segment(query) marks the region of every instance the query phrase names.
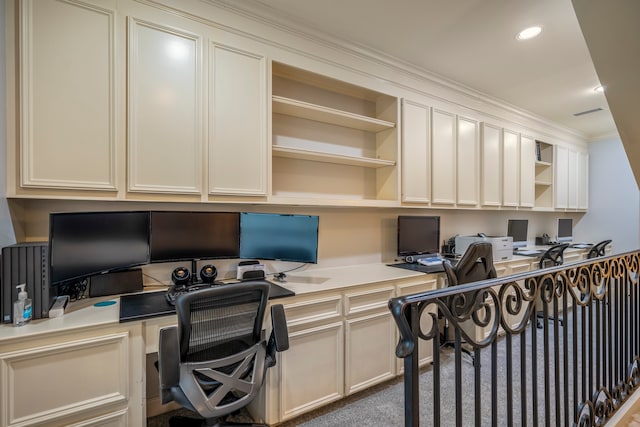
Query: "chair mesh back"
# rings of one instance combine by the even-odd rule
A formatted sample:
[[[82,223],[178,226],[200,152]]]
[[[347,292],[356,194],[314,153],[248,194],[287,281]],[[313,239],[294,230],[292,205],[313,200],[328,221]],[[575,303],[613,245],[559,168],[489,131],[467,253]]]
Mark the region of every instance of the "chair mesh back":
[[[191,328],[186,361],[199,361],[216,359],[237,353],[249,347],[259,341],[252,335],[258,311],[259,302],[249,302],[244,304],[219,306],[213,301],[204,301],[196,300],[191,303]]]
[[[181,362],[197,362],[218,359],[237,353],[259,342],[267,295],[263,289],[248,289],[240,292],[236,289],[234,293],[223,292],[229,289],[215,289],[221,292],[211,292],[198,295],[186,295],[190,297],[184,301],[189,310],[182,310],[180,322],[181,338]],[[228,287],[232,285],[225,285],[220,288]]]

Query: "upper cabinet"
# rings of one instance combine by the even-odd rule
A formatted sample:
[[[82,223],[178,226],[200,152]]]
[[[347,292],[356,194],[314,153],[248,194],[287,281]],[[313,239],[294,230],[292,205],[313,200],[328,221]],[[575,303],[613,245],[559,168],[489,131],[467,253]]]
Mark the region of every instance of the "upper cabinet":
[[[18,3],[22,31],[18,32],[20,51],[19,58],[19,103],[20,108],[19,183],[20,188],[117,191],[116,167],[117,113],[116,80],[116,59],[115,11],[106,4],[102,7],[94,7],[86,3],[26,0]]]
[[[520,207],[533,208],[535,205],[535,142],[532,137],[521,135],[520,140]]]
[[[430,107],[410,101],[405,99],[402,103],[402,190],[402,201],[412,203],[429,203],[431,192],[430,167],[431,163],[430,144]]]
[[[437,109],[432,109],[432,138],[431,142],[432,146],[432,203],[439,204],[454,205],[456,202],[456,168],[456,115]]]
[[[380,205],[398,205],[400,184],[398,169],[399,137],[398,127],[399,111],[398,98],[280,63],[273,62],[272,70],[272,200],[280,202],[325,204]]]
[[[577,148],[560,146],[555,146],[555,153],[556,157],[555,166],[555,206],[556,210],[581,211],[588,209],[588,154],[584,151]]]
[[[133,18],[128,20],[129,47],[128,52],[128,190],[134,192],[173,193],[190,193],[200,195],[202,186],[203,111],[202,104],[203,83],[202,78],[202,38],[198,35],[159,24]]]
[[[231,38],[218,29],[153,7],[132,2],[28,0],[17,4],[21,25],[18,35],[20,130],[15,156],[20,160],[14,186],[16,195],[142,200],[194,201],[237,200],[237,196],[250,196],[259,201],[266,200],[268,188],[267,62],[264,55],[244,49],[245,40],[235,37],[240,46],[226,44]],[[122,25],[116,25],[117,16],[123,16]]]
[[[520,142],[519,134],[505,129],[503,129],[503,157],[503,177],[502,181],[503,187],[503,198],[502,202],[503,206],[514,207],[519,206],[520,200]]]
[[[499,207],[502,202],[502,136],[500,128],[486,123],[481,123],[481,206]]]
[[[479,203],[479,162],[480,157],[479,126],[478,121],[465,117],[457,116],[457,202],[458,206],[477,206]]]
[[[210,44],[210,65],[209,160],[208,165],[209,193],[215,195],[265,196],[267,192],[267,115],[266,60],[263,56],[217,44]]]

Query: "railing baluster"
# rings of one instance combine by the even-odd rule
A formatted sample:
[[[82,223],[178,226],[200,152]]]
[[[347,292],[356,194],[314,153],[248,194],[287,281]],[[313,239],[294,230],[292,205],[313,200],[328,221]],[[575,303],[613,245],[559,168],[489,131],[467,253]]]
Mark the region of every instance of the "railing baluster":
[[[525,328],[520,336],[520,375],[521,393],[520,400],[521,422],[521,426],[526,427],[527,425],[527,409],[526,405],[527,399],[527,370],[526,347],[526,342],[527,328]]]
[[[533,422],[533,426],[538,426],[538,389],[539,385],[537,363],[538,359],[537,336],[537,321],[535,309],[532,314],[530,323],[531,335],[531,344],[532,352],[531,350],[532,370],[532,400]]]
[[[461,361],[462,357],[461,346],[460,330],[456,327],[455,332],[454,347],[455,351],[454,362],[455,366],[454,370],[455,382],[455,411],[456,427],[462,427],[462,376],[461,369],[462,371]]]

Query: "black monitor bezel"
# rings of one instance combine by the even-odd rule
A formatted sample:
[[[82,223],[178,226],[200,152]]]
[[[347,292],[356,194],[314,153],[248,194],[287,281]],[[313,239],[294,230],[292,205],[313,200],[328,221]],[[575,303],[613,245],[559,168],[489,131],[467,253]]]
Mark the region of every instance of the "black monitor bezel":
[[[170,211],[150,211],[150,232],[149,241],[150,263],[160,263],[186,261],[201,260],[228,259],[239,259],[240,220],[239,222],[240,212],[198,211],[180,211],[172,210]],[[154,216],[159,214],[176,215],[185,216],[198,215],[214,217],[220,215],[229,215],[236,216],[236,227],[235,234],[237,237],[235,248],[235,253],[224,254],[200,253],[194,252],[180,256],[154,256],[153,237],[153,220]]]
[[[528,219],[508,219],[507,232],[507,236],[512,237],[513,239],[513,248],[522,247],[526,247],[528,243]],[[520,223],[520,224],[525,223],[525,233],[524,240],[517,240],[514,231],[514,225]]]
[[[417,255],[436,254],[440,253],[440,241],[441,221],[440,216],[427,216],[405,215],[399,215],[397,218],[396,236],[397,252],[397,256],[402,257]],[[402,229],[402,225],[408,221],[422,221],[426,222],[429,221],[433,222],[435,220],[436,226],[436,237],[435,241],[430,243],[435,243],[435,246],[428,248],[425,246],[424,250],[400,250],[405,245],[401,245]]]
[[[150,220],[149,211],[91,211],[87,212],[53,212],[49,214],[48,259],[48,270],[50,286],[62,286],[72,283],[76,283],[96,275],[126,270],[149,263],[150,256],[149,237]],[[62,279],[56,279],[54,274],[55,268],[54,263],[55,255],[55,219],[64,216],[68,217],[75,216],[104,216],[117,215],[119,214],[136,214],[142,217],[146,216],[146,256],[144,260],[140,259],[135,261],[118,265],[106,266],[86,271],[81,274],[77,274],[66,277]]]

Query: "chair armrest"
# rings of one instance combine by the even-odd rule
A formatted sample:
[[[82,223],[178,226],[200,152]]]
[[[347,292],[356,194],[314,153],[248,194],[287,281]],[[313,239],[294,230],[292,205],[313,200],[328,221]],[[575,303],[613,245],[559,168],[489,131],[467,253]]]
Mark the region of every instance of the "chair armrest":
[[[178,331],[175,325],[170,327],[162,328],[159,333],[158,366],[160,391],[161,397],[161,403],[165,404],[172,401],[173,397],[171,391],[172,387],[178,386],[180,379],[180,359],[178,335]]]
[[[271,306],[272,331],[272,335],[274,338],[276,351],[280,352],[289,349],[289,341],[286,318],[284,309],[281,304]]]
[[[286,318],[283,306],[279,304],[271,306],[272,333],[271,332],[267,348],[267,366],[271,367],[275,365],[276,361],[275,353],[287,350],[289,347],[289,341]]]

